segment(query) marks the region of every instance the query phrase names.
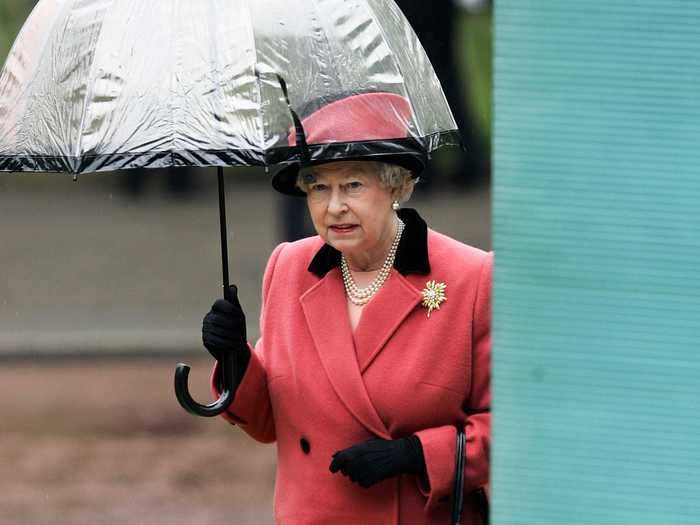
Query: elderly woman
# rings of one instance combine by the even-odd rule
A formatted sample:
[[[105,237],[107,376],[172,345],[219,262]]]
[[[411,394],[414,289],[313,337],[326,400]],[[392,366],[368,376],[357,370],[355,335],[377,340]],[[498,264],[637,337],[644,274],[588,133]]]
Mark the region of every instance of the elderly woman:
[[[456,428],[465,428],[467,442],[464,475],[465,507],[462,524],[482,524],[478,496],[488,489],[489,474],[490,422],[490,308],[492,255],[431,230],[415,210],[400,208],[414,190],[416,171],[409,157],[396,156],[321,163],[274,180],[275,187],[288,194],[303,193],[318,236],[280,245],[272,253],[264,273],[260,324],[261,338],[253,348],[246,340],[246,319],[238,301],[217,300],[203,322],[203,342],[216,359],[226,352],[235,352],[239,370],[235,400],[223,416],[259,442],[277,442],[278,460],[275,496],[275,520],[282,525],[345,524],[448,524],[455,472]],[[213,393],[218,396],[216,366],[212,377]]]

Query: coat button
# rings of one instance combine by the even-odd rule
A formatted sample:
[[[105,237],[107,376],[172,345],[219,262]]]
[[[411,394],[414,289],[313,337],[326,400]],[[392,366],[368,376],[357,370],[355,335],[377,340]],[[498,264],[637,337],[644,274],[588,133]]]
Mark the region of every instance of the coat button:
[[[300,440],[300,445],[301,449],[304,454],[309,454],[310,452],[310,444],[308,440],[304,437],[303,436]]]

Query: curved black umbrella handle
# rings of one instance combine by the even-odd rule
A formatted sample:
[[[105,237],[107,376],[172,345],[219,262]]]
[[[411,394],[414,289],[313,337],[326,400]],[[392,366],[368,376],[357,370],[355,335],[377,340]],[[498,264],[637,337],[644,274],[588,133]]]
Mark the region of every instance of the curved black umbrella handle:
[[[183,408],[191,414],[206,417],[212,417],[220,414],[228,408],[234,399],[236,385],[234,381],[236,364],[233,352],[227,352],[219,362],[222,377],[220,398],[212,404],[204,405],[197,403],[190,395],[188,386],[189,366],[182,363],[178,364],[175,371],[174,386],[177,399]],[[218,171],[219,204],[223,281],[223,289],[224,297],[228,302],[232,300],[229,283],[227,235],[226,231],[225,196],[223,168],[219,166]]]
[[[235,394],[235,390],[233,378],[235,377],[235,360],[232,353],[227,353],[219,364],[220,370],[223,375],[221,394],[218,400],[208,405],[203,405],[195,401],[190,395],[188,385],[188,379],[190,368],[187,364],[180,363],[177,365],[175,373],[174,384],[176,396],[181,406],[188,412],[194,415],[206,417],[211,417],[219,415],[227,409],[233,401]]]

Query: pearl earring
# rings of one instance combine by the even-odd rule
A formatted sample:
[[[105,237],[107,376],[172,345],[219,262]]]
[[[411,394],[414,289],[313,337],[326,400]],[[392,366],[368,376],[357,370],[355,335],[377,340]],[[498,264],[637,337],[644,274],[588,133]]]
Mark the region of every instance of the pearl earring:
[[[398,211],[400,209],[400,205],[398,201],[394,201],[392,205],[392,209],[395,211]]]

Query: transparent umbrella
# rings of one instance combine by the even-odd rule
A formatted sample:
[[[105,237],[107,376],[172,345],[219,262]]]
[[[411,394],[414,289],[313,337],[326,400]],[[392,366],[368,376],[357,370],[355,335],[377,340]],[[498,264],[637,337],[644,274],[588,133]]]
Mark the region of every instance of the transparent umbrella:
[[[355,158],[413,157],[421,162],[442,145],[460,145],[460,135],[435,73],[414,32],[393,0],[202,0],[40,0],[23,27],[0,74],[0,171],[84,173],[139,168],[218,166],[220,197],[224,291],[229,290],[223,180],[223,166],[260,166],[277,173],[305,164]],[[175,388],[180,402],[191,413],[210,416],[225,410],[232,400],[233,363],[224,366],[224,391],[219,401],[206,406],[196,403],[187,392],[187,365],[178,365]],[[358,134],[306,133],[309,122],[318,129],[319,110],[334,105],[328,116],[342,125],[370,115],[375,119],[401,123]],[[333,104],[350,98],[352,104]]]

